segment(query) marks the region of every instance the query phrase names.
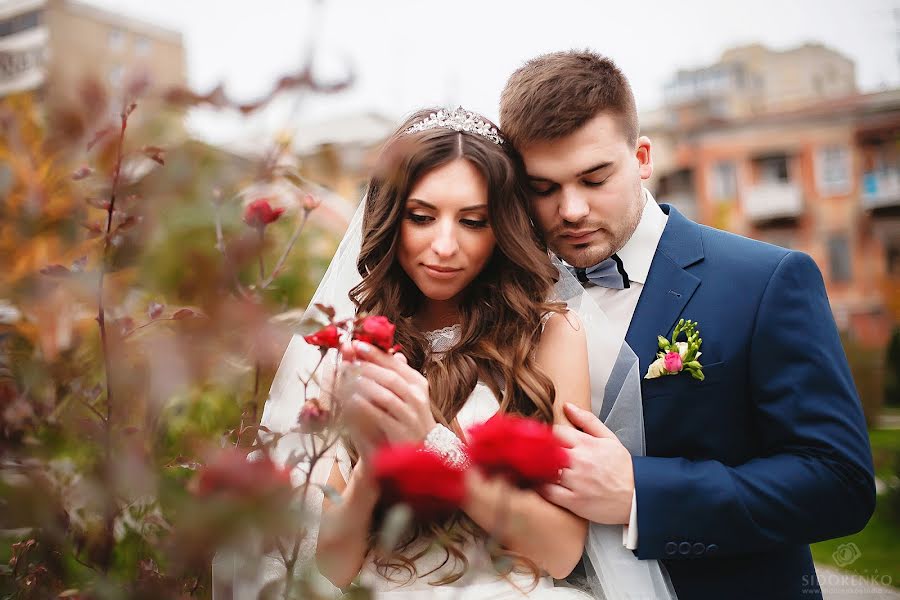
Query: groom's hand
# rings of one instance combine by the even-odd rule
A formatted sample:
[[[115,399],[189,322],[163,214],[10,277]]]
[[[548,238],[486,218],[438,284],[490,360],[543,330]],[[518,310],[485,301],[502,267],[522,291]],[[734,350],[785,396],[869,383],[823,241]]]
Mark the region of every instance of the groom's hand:
[[[565,403],[565,414],[574,427],[559,425],[554,426],[554,432],[568,449],[570,466],[561,471],[559,483],[545,486],[539,491],[546,499],[590,521],[602,524],[628,524],[634,492],[634,479],[631,455],[614,434],[595,415],[570,403]]]

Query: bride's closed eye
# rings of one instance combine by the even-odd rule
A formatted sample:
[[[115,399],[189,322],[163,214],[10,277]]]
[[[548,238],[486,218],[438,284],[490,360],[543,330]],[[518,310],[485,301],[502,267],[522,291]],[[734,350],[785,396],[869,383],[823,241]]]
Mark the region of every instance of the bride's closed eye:
[[[427,215],[420,214],[409,212],[406,217],[409,221],[415,224],[424,224],[434,220],[434,217]]]
[[[488,227],[488,221],[485,219],[475,220],[477,219],[461,219],[460,223],[461,222],[464,226],[475,229],[482,229]]]

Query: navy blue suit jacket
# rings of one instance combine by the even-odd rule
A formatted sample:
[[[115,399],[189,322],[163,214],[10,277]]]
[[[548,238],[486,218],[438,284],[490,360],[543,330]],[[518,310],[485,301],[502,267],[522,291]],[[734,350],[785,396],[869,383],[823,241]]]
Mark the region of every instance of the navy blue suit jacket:
[[[699,322],[706,380],[696,381],[686,373],[642,381],[647,456],[634,458],[640,559],[661,559],[669,573],[680,600],[737,598],[760,599],[820,597],[808,543],[855,533],[864,527],[874,509],[875,498],[872,458],[862,410],[833,319],[820,272],[810,256],[693,223],[669,205],[660,205],[669,217],[626,338],[639,358],[642,377],[657,353],[657,335],[670,336],[679,317]]]

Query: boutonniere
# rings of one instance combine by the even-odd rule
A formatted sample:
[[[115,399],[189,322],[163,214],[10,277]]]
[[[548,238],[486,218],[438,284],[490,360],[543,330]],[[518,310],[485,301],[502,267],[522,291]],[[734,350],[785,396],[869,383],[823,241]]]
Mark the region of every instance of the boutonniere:
[[[672,339],[670,340],[662,336],[658,336],[659,351],[656,359],[649,367],[644,379],[652,379],[667,375],[675,375],[687,370],[696,380],[704,381],[702,366],[698,360],[702,353],[698,350],[702,343],[696,321],[680,319],[673,331]],[[677,341],[681,334],[685,335],[687,341]]]

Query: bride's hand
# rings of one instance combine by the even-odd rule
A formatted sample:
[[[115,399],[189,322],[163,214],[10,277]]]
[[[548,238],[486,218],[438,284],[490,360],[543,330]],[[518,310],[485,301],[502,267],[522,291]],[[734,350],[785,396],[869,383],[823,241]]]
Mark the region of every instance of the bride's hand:
[[[436,425],[431,409],[427,378],[408,365],[401,354],[389,354],[364,342],[353,342],[353,348],[359,361],[359,378],[352,400],[358,410],[365,415],[383,431],[388,441],[392,443],[421,442]]]

